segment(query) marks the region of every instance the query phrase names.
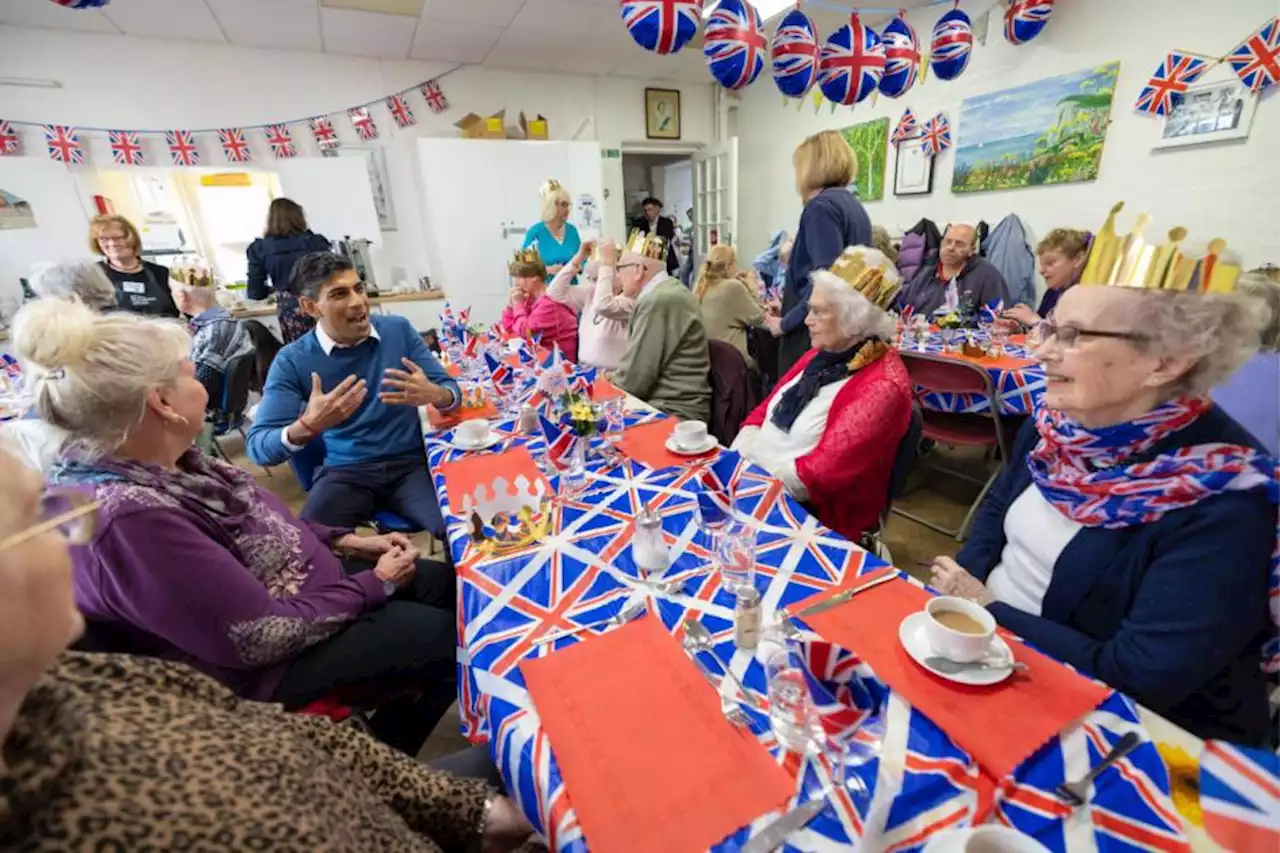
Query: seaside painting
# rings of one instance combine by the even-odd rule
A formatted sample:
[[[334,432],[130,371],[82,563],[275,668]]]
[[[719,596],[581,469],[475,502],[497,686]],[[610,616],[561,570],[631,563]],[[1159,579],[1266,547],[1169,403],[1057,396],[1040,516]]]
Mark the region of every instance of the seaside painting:
[[[1119,69],[1118,62],[1036,81],[1030,84],[966,99],[961,106],[952,190],[959,193],[989,191],[1095,180],[1098,175]]]

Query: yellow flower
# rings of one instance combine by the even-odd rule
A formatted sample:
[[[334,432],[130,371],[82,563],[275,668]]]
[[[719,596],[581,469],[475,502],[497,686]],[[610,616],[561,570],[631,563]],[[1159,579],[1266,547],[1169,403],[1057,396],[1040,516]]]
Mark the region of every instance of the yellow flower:
[[[571,418],[576,421],[593,421],[595,418],[593,410],[589,403],[577,401],[570,404],[569,411]]]
[[[1198,827],[1203,827],[1203,816],[1200,802],[1199,769],[1198,762],[1181,747],[1165,742],[1157,742],[1157,749],[1169,772],[1171,797],[1176,810],[1191,824]]]

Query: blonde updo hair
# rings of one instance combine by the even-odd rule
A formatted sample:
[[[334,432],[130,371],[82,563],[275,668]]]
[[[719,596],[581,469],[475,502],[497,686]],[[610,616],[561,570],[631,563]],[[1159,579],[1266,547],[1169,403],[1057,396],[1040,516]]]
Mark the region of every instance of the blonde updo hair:
[[[93,453],[108,454],[118,449],[145,415],[147,394],[154,388],[167,386],[179,377],[181,365],[189,356],[190,338],[186,330],[174,321],[151,319],[128,313],[97,314],[79,302],[38,300],[25,305],[15,317],[12,333],[15,351],[25,363],[36,410],[42,419],[69,432],[68,446],[75,444]]]
[[[1133,342],[1135,347],[1158,357],[1184,358],[1189,356],[1195,359],[1193,366],[1173,383],[1170,389],[1172,396],[1184,394],[1202,396],[1233,373],[1258,350],[1260,330],[1263,320],[1258,314],[1254,301],[1238,294],[1206,294],[1185,291],[1136,289],[1113,287],[1106,289],[1124,297],[1116,308],[1124,317],[1124,327],[1150,335],[1150,340]]]
[[[728,279],[734,279],[738,272],[738,263],[736,251],[731,245],[719,244],[710,249],[705,260],[702,264],[692,293],[698,302],[702,302],[709,289],[714,285]]]

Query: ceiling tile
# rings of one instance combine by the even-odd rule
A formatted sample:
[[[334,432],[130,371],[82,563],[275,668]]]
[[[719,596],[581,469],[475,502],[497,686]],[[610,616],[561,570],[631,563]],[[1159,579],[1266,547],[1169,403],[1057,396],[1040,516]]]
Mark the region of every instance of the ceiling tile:
[[[444,62],[458,62],[479,63],[484,61],[504,32],[503,27],[424,20],[419,23],[416,37],[410,55],[414,59]]]
[[[403,58],[407,56],[419,21],[415,18],[341,9],[321,8],[321,24],[325,50],[332,53],[391,58]]]
[[[259,0],[206,0],[230,43],[241,46],[320,51],[322,47],[318,12],[312,0],[264,3]]]
[[[350,9],[418,17],[422,10],[424,0],[320,0],[320,5],[325,7]]]
[[[118,34],[120,30],[115,26],[97,10],[72,10],[47,2],[34,3],[23,0],[4,0],[0,5],[0,23],[22,26]]]
[[[116,0],[102,10],[103,14],[126,34],[131,36],[215,42],[226,42],[216,20],[203,0]]]
[[[484,64],[489,67],[524,70],[550,70],[553,64],[559,61],[566,48],[563,38],[556,38],[550,34],[530,33],[507,30],[487,58]]]
[[[423,15],[423,21],[434,21],[503,27],[507,26],[520,10],[524,0],[427,0]]]
[[[575,51],[563,52],[552,65],[551,69],[556,71],[599,76],[608,76],[626,60],[616,52],[596,50],[588,51]]]
[[[606,7],[577,0],[527,0],[510,24],[512,29],[529,32],[556,33],[564,37],[575,38],[584,36],[596,26],[607,23],[612,15]]]

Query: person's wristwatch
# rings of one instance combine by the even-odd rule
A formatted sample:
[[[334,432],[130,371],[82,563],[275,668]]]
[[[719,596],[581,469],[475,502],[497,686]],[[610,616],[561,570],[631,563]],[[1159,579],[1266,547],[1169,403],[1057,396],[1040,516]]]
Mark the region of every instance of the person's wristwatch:
[[[487,794],[480,815],[476,830],[467,846],[468,853],[478,853],[482,850],[484,841],[495,799],[498,797],[498,793],[491,789]]]
[[[383,588],[385,595],[389,598],[393,596],[397,592],[398,588],[394,581],[387,580],[383,582]]]

